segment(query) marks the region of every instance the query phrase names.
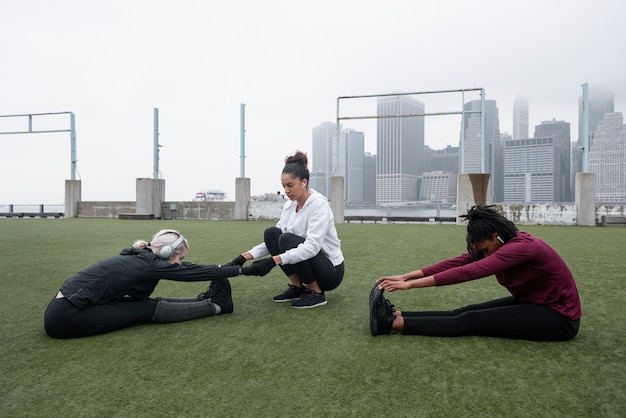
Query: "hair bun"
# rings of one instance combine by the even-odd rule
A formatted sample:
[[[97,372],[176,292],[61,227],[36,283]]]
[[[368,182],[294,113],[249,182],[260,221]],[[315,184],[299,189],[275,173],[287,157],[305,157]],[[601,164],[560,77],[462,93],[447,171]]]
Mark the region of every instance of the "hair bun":
[[[301,164],[305,167],[307,167],[308,163],[308,159],[306,154],[305,153],[301,151],[297,151],[294,155],[290,156],[288,156],[285,160],[285,164],[290,164],[292,163]]]

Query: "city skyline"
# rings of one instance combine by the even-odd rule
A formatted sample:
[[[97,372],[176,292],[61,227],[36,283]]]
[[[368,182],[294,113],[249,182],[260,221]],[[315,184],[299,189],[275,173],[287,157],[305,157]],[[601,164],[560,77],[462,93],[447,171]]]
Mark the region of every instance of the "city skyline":
[[[325,146],[312,156],[321,166],[328,167],[326,173],[319,171],[328,185],[332,175],[345,176],[345,202],[348,206],[361,204],[362,200],[348,197],[365,195],[375,190],[377,205],[394,204],[418,201],[449,203],[455,199],[456,173],[474,173],[483,172],[492,174],[488,200],[497,203],[557,203],[574,201],[574,180],[578,170],[576,161],[580,155],[571,136],[571,123],[554,119],[537,124],[531,137],[525,124],[529,108],[525,98],[515,101],[516,113],[522,116],[518,118],[517,140],[507,133],[500,134],[497,102],[492,100],[485,100],[485,142],[480,141],[480,100],[473,100],[464,104],[466,115],[459,146],[437,150],[423,144],[423,117],[402,117],[402,115],[424,113],[424,103],[403,96],[396,95],[378,98],[378,111],[376,140],[379,156],[363,152],[364,134],[348,128],[341,128],[341,139],[337,142],[337,125],[327,122],[313,129],[313,143],[317,142],[315,131],[326,130]],[[595,89],[587,104],[590,116],[590,142],[589,171],[596,174],[596,199],[601,202],[626,202],[626,129],[621,111],[614,113],[614,94],[609,90]],[[370,178],[363,174],[365,155],[376,158],[376,187]],[[362,181],[356,183],[345,169],[354,164]],[[358,134],[358,147],[347,147],[347,138],[349,133]],[[414,170],[420,173],[412,183],[406,174],[409,160]],[[420,152],[413,148],[416,144],[424,150]],[[424,162],[423,168],[416,168],[419,161]],[[334,153],[327,152],[332,148]]]
[[[523,96],[529,98],[529,127],[554,118],[571,122],[572,136],[578,131],[577,108],[582,84],[603,85],[615,93],[615,110],[626,110],[626,57],[622,53],[626,4],[617,0],[598,0],[590,8],[559,0],[548,3],[534,0],[516,3],[513,14],[509,3],[480,0],[470,3],[458,0],[426,4],[405,0],[382,5],[371,1],[263,2],[244,0],[236,3],[137,1],[83,2],[74,0],[5,2],[0,19],[1,52],[6,65],[0,67],[1,115],[69,111],[76,115],[78,177],[81,181],[83,201],[134,201],[136,178],[153,177],[153,108],[159,108],[160,178],[164,179],[166,200],[189,200],[202,189],[221,189],[234,199],[235,179],[240,176],[240,104],[245,103],[245,176],[250,178],[252,195],[280,189],[280,173],[285,157],[299,149],[310,153],[310,129],[323,121],[335,122],[337,97],[344,96],[484,87],[487,99],[498,101],[501,131],[512,132],[514,97]],[[0,135],[0,177],[6,180],[0,188],[0,203],[63,203],[65,179],[70,179],[70,151],[68,134]],[[457,144],[460,117],[444,116],[425,121],[425,143],[435,149]],[[367,122],[347,126],[365,134],[365,151],[375,153]],[[0,130],[27,129],[25,119],[15,123],[0,122]],[[437,104],[427,100],[426,111],[438,110]],[[543,29],[529,31],[529,24]],[[454,101],[457,110],[463,101]]]

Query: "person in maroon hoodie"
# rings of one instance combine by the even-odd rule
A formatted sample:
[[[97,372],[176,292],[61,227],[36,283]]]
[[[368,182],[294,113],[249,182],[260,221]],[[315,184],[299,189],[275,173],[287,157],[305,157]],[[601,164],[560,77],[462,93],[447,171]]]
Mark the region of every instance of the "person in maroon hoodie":
[[[578,332],[581,315],[580,299],[573,275],[561,256],[545,242],[526,232],[519,231],[514,224],[496,211],[493,206],[479,206],[471,208],[463,218],[468,221],[467,230],[467,253],[417,270],[400,275],[382,277],[377,280],[370,294],[370,330],[372,335],[400,332],[404,334],[449,337],[472,335],[543,341],[562,341],[574,338]],[[486,277],[492,275],[510,292],[510,296],[449,311],[395,311],[392,304],[382,295],[384,291],[390,292],[424,287],[449,285]]]

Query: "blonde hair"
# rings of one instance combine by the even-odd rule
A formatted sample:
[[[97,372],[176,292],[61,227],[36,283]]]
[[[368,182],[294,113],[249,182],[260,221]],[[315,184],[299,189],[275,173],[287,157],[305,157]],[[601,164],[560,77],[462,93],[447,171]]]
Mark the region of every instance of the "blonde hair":
[[[164,229],[159,231],[155,234],[150,242],[143,240],[134,241],[133,248],[144,249],[142,248],[150,247],[155,254],[159,254],[161,247],[172,244],[182,236],[178,231],[170,229]],[[185,247],[188,251],[189,247],[187,239],[184,239],[183,243],[174,250],[172,257],[173,257],[181,253]]]

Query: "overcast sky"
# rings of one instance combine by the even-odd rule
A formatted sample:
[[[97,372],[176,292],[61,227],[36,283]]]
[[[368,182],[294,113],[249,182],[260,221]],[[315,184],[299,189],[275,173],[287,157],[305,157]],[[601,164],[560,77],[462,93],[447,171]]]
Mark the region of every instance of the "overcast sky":
[[[83,201],[134,201],[136,178],[153,177],[153,108],[159,108],[161,178],[166,179],[166,201],[190,201],[197,190],[219,188],[234,200],[235,178],[240,176],[240,103],[246,103],[246,155],[245,176],[251,179],[252,194],[278,191],[284,158],[299,149],[311,154],[311,129],[326,121],[335,122],[338,96],[485,88],[486,98],[498,101],[501,132],[512,132],[512,104],[519,94],[529,98],[530,136],[541,121],[555,119],[571,123],[572,141],[578,137],[578,101],[584,84],[604,86],[615,93],[616,111],[626,112],[626,4],[623,0],[565,1],[444,0],[433,2],[406,0],[385,2],[364,0],[267,1],[44,0],[1,1],[0,6],[0,115],[72,111],[76,116],[78,177],[82,182]],[[0,204],[64,204],[64,181],[71,178],[70,136],[66,133],[0,135]],[[436,149],[458,144],[460,117],[445,116],[426,119],[426,143]],[[461,110],[461,95],[420,96],[428,112]],[[342,101],[343,116],[376,113],[375,101]],[[366,152],[376,153],[373,121],[344,121],[344,126],[366,132]],[[69,117],[33,118],[33,129],[69,129]],[[28,130],[27,118],[0,118],[1,132]],[[466,101],[479,96],[466,94]]]

